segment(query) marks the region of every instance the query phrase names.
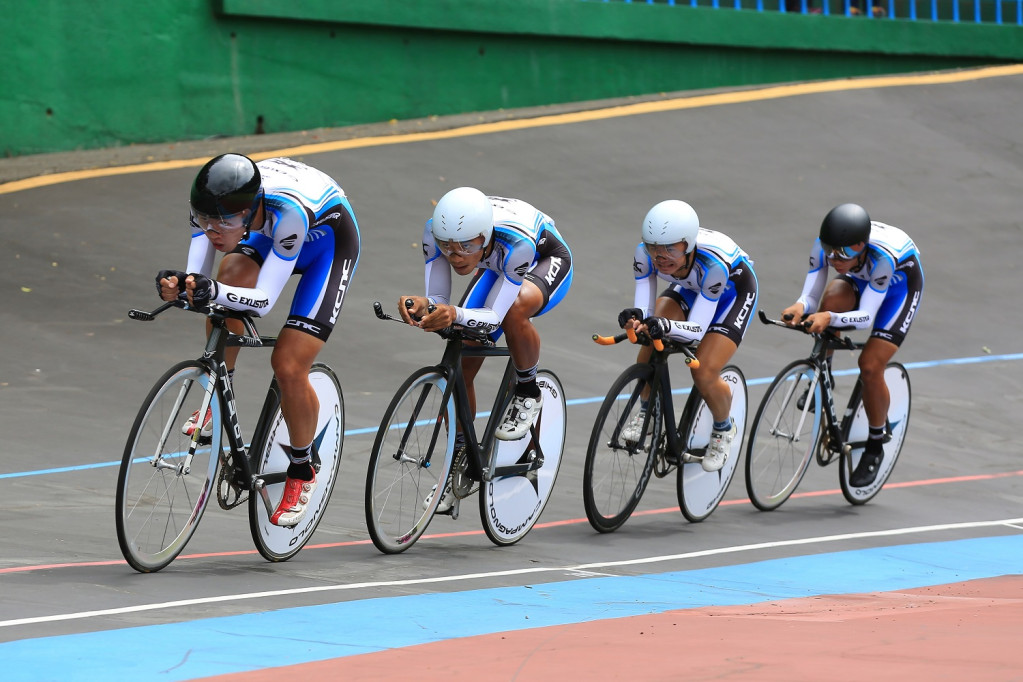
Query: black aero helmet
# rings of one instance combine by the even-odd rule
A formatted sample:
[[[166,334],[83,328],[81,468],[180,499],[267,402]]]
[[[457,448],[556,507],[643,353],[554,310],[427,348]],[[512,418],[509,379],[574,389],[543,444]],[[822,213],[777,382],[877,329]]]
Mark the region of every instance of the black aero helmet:
[[[871,220],[865,209],[856,204],[848,203],[835,206],[825,217],[821,224],[819,237],[822,244],[832,247],[845,247],[868,241],[871,233]]]
[[[240,213],[248,208],[251,212],[244,222],[246,229],[253,219],[263,194],[261,186],[261,175],[255,163],[247,157],[240,154],[229,153],[215,157],[204,165],[197,175],[191,189],[190,202],[193,211],[209,216],[222,218]]]

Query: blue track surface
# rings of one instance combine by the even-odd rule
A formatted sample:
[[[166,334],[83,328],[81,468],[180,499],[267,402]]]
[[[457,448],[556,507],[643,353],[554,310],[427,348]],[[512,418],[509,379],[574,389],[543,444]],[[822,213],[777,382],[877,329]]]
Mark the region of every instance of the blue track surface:
[[[813,596],[902,590],[1021,573],[1023,569],[1023,535],[1007,536],[837,552],[706,569],[621,577],[589,578],[535,585],[354,601],[179,623],[20,641],[0,644],[5,681],[30,681],[189,680],[206,676],[311,662],[476,635],[704,607],[737,605]]]

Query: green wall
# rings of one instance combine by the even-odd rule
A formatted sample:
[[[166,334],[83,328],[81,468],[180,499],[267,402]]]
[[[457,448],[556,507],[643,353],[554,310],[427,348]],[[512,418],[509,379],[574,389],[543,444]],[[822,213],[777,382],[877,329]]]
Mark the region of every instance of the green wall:
[[[333,126],[701,88],[940,69],[1023,61],[1023,31],[1020,27],[819,16],[577,0],[149,0],[143,3],[132,0],[0,0],[0,12],[7,18],[0,30],[0,146],[6,156]]]

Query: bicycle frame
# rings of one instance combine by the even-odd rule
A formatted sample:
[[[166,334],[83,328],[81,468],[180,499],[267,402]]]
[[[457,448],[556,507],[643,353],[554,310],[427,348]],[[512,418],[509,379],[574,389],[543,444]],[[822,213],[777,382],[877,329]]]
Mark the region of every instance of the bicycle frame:
[[[826,429],[823,447],[818,449],[817,460],[823,466],[832,462],[835,455],[852,448],[865,446],[865,442],[845,442],[842,433],[842,424],[845,418],[851,416],[851,406],[857,404],[862,385],[858,381],[855,386],[842,422],[838,418],[834,398],[834,389],[827,366],[827,355],[834,350],[860,350],[866,345],[862,342],[857,342],[846,336],[841,336],[837,333],[840,329],[832,327],[832,331],[821,334],[811,334],[814,338],[814,344],[810,354],[805,361],[815,368],[815,377],[808,390],[808,395],[812,395],[819,382],[823,403],[823,415]],[[800,327],[792,327],[782,322],[770,319],[763,311],[759,311],[760,320],[765,324],[770,324],[808,333]],[[801,419],[796,429],[797,433],[801,431],[805,418],[814,411],[804,406]],[[791,392],[795,390],[794,385],[786,396],[786,401],[793,399]],[[777,431],[779,415],[772,427],[772,431]]]
[[[670,381],[670,370],[667,359],[673,354],[682,353],[686,356],[686,364],[693,367],[698,366],[698,361],[690,349],[685,345],[657,340],[654,344],[649,363],[653,372],[650,383],[651,391],[657,391],[661,407],[659,418],[663,421],[667,443],[667,452],[677,454],[680,463],[685,448],[680,433],[682,424],[692,417],[691,412],[695,400],[687,400],[680,419],[676,423]],[[594,340],[603,345],[620,342],[628,338],[634,343],[645,345],[652,343],[649,338],[626,333],[611,338],[594,336]],[[624,424],[618,424],[614,436],[616,441]],[[627,414],[633,408],[631,403],[623,414]],[[692,387],[690,396],[694,395],[695,387]],[[648,414],[648,420],[654,417]],[[646,431],[647,423],[642,430]],[[669,469],[659,476],[665,475]]]
[[[520,475],[539,469],[543,462],[542,450],[529,463],[494,467],[495,448],[493,444],[501,413],[507,402],[513,385],[514,369],[508,348],[491,345],[464,345],[465,340],[480,340],[475,335],[456,330],[438,331],[447,342],[441,363],[437,366],[448,379],[443,398],[443,404],[454,398],[456,419],[462,426],[466,448],[481,480],[490,481],[497,477]],[[482,440],[477,438],[474,421],[475,417],[469,404],[461,361],[465,357],[509,357]],[[540,446],[537,441],[536,446],[539,451]]]
[[[230,450],[229,458],[221,455],[222,466],[230,466],[230,483],[243,490],[258,492],[270,516],[275,506],[265,487],[286,481],[286,472],[255,474],[250,452],[246,445],[238,415],[238,410],[225,359],[226,347],[266,348],[276,346],[276,337],[260,336],[250,315],[215,306],[202,309],[192,307],[183,301],[173,301],[152,312],[154,316],[172,306],[205,313],[211,327],[202,356],[197,360],[207,368],[209,379],[199,414],[205,414],[210,407],[215,394],[219,403]],[[267,412],[272,407],[274,392],[279,392],[275,377],[260,415],[257,430],[266,428]],[[196,428],[182,469],[187,471],[200,439],[200,430]],[[244,334],[235,334],[226,327],[229,318],[241,321],[245,329]],[[253,442],[258,442],[261,433],[253,433]]]

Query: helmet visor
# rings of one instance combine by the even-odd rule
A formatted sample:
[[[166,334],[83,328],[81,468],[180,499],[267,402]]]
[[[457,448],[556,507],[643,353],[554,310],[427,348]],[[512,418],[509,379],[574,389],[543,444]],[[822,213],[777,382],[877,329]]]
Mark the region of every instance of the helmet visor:
[[[858,257],[863,251],[865,246],[857,251],[851,246],[833,246],[821,241],[820,244],[826,259],[833,261],[837,260],[842,261],[852,260]]]
[[[667,258],[673,260],[677,260],[682,258],[687,254],[688,244],[684,241],[673,244],[655,244],[644,241],[644,249],[649,256],[654,259],[658,257]]]
[[[247,229],[246,211],[241,212],[225,216],[211,216],[197,211],[193,211],[193,216],[194,222],[203,232],[217,234],[233,233]]]
[[[450,256],[454,254],[466,256],[475,254],[482,250],[485,245],[480,241],[476,241],[479,237],[466,241],[444,240],[435,237],[435,241],[439,250],[445,254],[445,256]]]

